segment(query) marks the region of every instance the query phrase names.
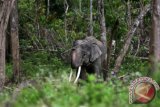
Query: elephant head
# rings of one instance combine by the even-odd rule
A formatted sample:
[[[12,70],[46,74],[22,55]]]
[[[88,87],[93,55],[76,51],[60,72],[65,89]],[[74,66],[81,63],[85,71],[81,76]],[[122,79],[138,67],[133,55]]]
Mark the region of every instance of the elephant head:
[[[71,62],[72,68],[77,68],[83,65],[83,64],[87,64],[86,65],[93,62],[98,58],[101,56],[102,52],[99,45],[100,44],[99,42],[101,41],[99,41],[93,37],[86,37],[85,39],[81,40],[77,40],[73,43],[73,47],[71,53]]]

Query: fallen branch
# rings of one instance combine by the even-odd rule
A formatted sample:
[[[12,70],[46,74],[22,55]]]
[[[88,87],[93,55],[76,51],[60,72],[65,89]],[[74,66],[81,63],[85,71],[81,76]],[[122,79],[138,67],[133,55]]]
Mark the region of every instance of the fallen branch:
[[[141,60],[149,60],[149,58],[147,57],[142,57],[136,56],[130,55],[132,56],[126,56],[129,58],[133,58]]]

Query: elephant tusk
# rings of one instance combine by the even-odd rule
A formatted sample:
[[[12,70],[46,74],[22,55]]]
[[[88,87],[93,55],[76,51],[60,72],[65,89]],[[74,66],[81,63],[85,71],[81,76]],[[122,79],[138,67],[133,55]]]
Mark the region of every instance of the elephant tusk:
[[[71,71],[69,77],[69,83],[71,81],[72,75],[73,73],[71,68]]]
[[[77,83],[78,79],[80,75],[81,70],[81,66],[79,66],[77,76],[74,82],[75,83]]]

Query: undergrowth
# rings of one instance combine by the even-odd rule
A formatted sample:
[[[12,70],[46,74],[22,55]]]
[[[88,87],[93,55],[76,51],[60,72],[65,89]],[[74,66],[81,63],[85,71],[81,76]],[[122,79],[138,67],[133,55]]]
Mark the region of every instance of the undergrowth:
[[[94,76],[90,75],[87,82],[82,81],[80,84],[74,84],[72,80],[72,82],[68,82],[69,73],[71,69],[69,65],[63,63],[59,58],[55,57],[48,58],[46,53],[36,53],[32,55],[32,59],[29,59],[30,56],[28,54],[28,58],[22,59],[22,77],[26,78],[16,85],[11,85],[5,86],[3,91],[0,94],[0,105],[3,107],[9,107],[7,106],[16,107],[130,107],[134,106],[139,107],[145,107],[146,105],[141,105],[129,104],[129,100],[128,96],[129,96],[128,88],[132,80],[137,77],[141,76],[145,76],[143,72],[147,72],[144,69],[147,63],[142,61],[137,60],[133,61],[132,59],[126,59],[121,69],[120,75],[124,75],[124,82],[118,79],[114,79],[114,82],[112,81],[97,83]],[[155,98],[152,102],[147,105],[148,107],[159,107],[156,105],[160,105],[160,93],[158,92]],[[8,76],[10,76],[12,67],[8,64],[6,69]],[[42,58],[43,54],[45,56]]]

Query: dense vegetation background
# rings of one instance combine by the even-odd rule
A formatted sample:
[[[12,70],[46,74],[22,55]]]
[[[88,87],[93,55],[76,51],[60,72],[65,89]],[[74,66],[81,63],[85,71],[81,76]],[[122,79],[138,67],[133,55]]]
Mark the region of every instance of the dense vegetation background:
[[[148,59],[149,51],[149,37],[151,29],[151,11],[148,12],[141,23],[133,37],[129,50],[124,60],[118,75],[120,77],[124,77],[119,79],[115,78],[111,78],[108,82],[96,83],[95,77],[92,75],[88,77],[88,83],[84,82],[82,86],[78,86],[72,83],[68,82],[69,72],[71,71],[70,62],[70,51],[73,41],[85,37],[87,34],[89,26],[90,2],[89,0],[50,0],[48,8],[47,0],[18,0],[19,26],[20,53],[21,59],[21,82],[17,84],[13,84],[9,81],[12,79],[12,65],[10,49],[7,52],[7,64],[6,71],[8,83],[0,94],[0,105],[7,107],[79,107],[77,106],[86,107],[115,107],[113,106],[122,107],[126,107],[133,106],[142,107],[147,105],[129,105],[129,94],[128,88],[131,82],[136,78],[142,76],[146,76],[149,72],[149,63]],[[126,37],[125,36],[130,27],[146,4],[150,4],[151,0],[104,0],[105,17],[106,21],[107,35],[108,42],[113,35],[113,38],[116,42],[116,46],[112,53],[110,68],[110,72],[113,69],[116,58],[125,41]],[[95,38],[100,38],[100,29],[97,6],[97,1],[93,0],[93,29]],[[155,98],[151,103],[147,104],[148,107],[157,107],[160,103],[160,93],[158,92]],[[114,25],[118,26],[116,30],[114,30]],[[69,6],[67,11],[66,12],[67,6]]]

